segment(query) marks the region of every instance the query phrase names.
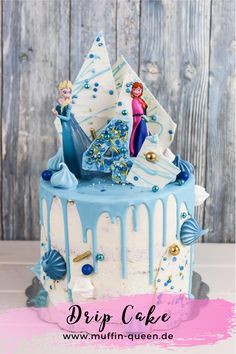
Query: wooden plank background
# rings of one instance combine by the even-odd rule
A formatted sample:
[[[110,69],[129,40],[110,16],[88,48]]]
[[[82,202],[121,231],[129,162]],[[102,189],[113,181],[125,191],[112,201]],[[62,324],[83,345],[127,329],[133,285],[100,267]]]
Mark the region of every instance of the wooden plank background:
[[[197,217],[202,225],[209,228],[210,232],[202,241],[207,242],[234,242],[235,230],[235,74],[235,6],[233,0],[98,0],[7,0],[0,3],[1,14],[0,27],[1,41],[0,90],[1,118],[0,176],[1,196],[0,200],[1,226],[1,240],[39,240],[38,211],[38,185],[40,172],[46,167],[47,160],[56,152],[56,136],[50,111],[57,95],[57,83],[67,78],[74,79],[96,35],[100,30],[104,31],[112,65],[119,55],[123,54],[156,96],[159,101],[178,125],[177,134],[171,149],[195,165],[197,183],[206,187],[211,196],[204,207],[197,208]]]

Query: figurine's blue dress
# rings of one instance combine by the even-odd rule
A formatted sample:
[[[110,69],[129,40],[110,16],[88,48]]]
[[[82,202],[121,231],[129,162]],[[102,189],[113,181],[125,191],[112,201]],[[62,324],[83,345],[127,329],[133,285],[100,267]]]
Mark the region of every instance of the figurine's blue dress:
[[[89,178],[89,172],[82,170],[82,159],[84,151],[90,146],[91,142],[88,137],[75,119],[71,111],[72,106],[69,104],[65,106],[58,105],[56,106],[56,110],[58,113],[58,118],[60,119],[62,127],[62,136],[63,148],[64,160],[67,166],[72,173],[78,178]]]

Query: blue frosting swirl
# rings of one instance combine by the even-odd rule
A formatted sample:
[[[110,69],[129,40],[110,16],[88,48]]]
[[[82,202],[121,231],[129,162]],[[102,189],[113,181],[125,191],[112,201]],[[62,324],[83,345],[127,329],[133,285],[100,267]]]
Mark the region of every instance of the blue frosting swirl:
[[[66,273],[66,263],[63,257],[58,251],[54,250],[49,250],[49,251],[45,253],[41,259],[41,264],[45,273],[52,279],[55,280],[59,280],[63,278]]]
[[[181,242],[185,245],[190,245],[196,242],[200,237],[208,232],[208,230],[202,230],[198,223],[197,222],[194,218],[190,218],[184,222],[181,228],[180,233],[180,238]]]
[[[187,172],[189,175],[194,173],[194,169],[193,165],[189,162],[185,160],[181,159],[180,155],[176,155],[175,160],[174,158],[173,164],[178,167],[181,171],[182,172]]]
[[[61,169],[57,172],[53,174],[50,181],[53,187],[55,187],[65,189],[69,189],[76,188],[77,184],[78,186],[78,181],[74,174],[70,172],[70,171],[67,166],[63,161],[60,165],[59,165]]]
[[[60,147],[55,155],[48,160],[48,169],[53,171],[57,171],[60,170],[60,163],[64,162],[64,159],[62,147]]]

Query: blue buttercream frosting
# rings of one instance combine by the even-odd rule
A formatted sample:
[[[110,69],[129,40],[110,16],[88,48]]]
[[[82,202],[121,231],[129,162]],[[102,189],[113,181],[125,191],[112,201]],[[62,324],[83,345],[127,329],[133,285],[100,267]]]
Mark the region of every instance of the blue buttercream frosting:
[[[59,171],[60,169],[60,163],[64,162],[63,152],[62,147],[60,147],[55,155],[48,160],[48,169],[54,171]]]
[[[74,174],[70,172],[70,171],[67,166],[63,161],[60,165],[59,165],[61,169],[57,172],[53,174],[50,181],[52,186],[57,188],[68,189],[76,188],[78,184],[78,181]]]

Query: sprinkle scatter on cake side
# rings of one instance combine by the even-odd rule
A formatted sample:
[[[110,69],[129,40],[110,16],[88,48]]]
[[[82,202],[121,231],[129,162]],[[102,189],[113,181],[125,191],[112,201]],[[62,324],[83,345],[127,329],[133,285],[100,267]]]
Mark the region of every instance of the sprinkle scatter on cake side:
[[[191,297],[191,282],[192,278],[194,243],[208,230],[202,230],[194,218],[194,207],[203,203],[208,195],[203,187],[195,185],[194,170],[192,164],[171,152],[169,148],[174,138],[176,125],[123,57],[111,68],[103,34],[99,33],[94,42],[74,83],[64,79],[58,86],[59,97],[56,105],[52,108],[60,146],[56,154],[49,159],[47,169],[42,172],[40,183],[40,193],[41,257],[32,269],[43,285],[44,292],[40,299],[40,306],[54,304],[69,300],[73,302],[144,293],[183,293]]]

